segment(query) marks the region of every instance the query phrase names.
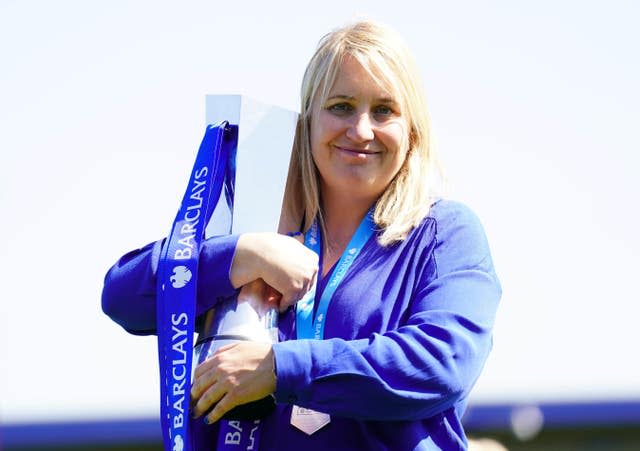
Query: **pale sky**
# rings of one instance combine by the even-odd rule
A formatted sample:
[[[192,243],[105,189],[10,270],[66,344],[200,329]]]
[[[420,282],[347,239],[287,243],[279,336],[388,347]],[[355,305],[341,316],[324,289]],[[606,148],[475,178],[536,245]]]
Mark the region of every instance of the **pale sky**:
[[[472,402],[522,402],[640,398],[640,359],[634,357],[639,340],[640,298],[637,287],[640,250],[639,221],[640,115],[639,5],[632,1],[392,1],[256,2],[170,1],[0,1],[0,274],[1,418],[3,422],[158,415],[158,382],[155,338],[129,336],[100,312],[100,295],[105,272],[122,254],[167,234],[204,129],[204,95],[235,92],[295,110],[303,70],[319,38],[333,28],[360,17],[378,19],[397,29],[406,38],[422,70],[436,142],[452,185],[452,197],[470,205],[484,223],[504,292],[496,326],[494,350],[472,395]]]

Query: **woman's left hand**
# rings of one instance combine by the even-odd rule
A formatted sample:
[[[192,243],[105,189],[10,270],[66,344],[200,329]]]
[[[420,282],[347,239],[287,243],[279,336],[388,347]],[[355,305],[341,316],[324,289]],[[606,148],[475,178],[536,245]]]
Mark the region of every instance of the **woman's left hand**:
[[[213,410],[206,416],[205,421],[210,424],[220,419],[223,415],[236,406],[261,399],[275,391],[276,385],[274,358],[270,344],[251,342],[241,342],[221,347],[211,357],[196,368],[191,393],[192,407],[192,415],[197,418],[211,409],[215,403]]]

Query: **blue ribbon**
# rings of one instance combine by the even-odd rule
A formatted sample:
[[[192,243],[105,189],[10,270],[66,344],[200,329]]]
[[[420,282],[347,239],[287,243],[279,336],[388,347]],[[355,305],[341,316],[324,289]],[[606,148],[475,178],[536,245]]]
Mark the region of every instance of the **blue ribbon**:
[[[158,267],[157,288],[157,323],[161,397],[161,422],[165,451],[191,451],[193,447],[188,429],[193,349],[193,338],[195,330],[195,309],[199,250],[204,237],[205,228],[221,195],[230,153],[235,149],[236,142],[232,127],[225,122],[214,126],[208,126],[198,152],[187,189],[167,240],[163,248]]]
[[[234,450],[245,450],[249,451],[254,450],[258,450],[260,441],[261,434],[262,420],[228,420],[220,422],[220,428],[218,436],[217,450],[221,451]]]
[[[296,331],[298,339],[312,338],[317,339],[323,339],[328,307],[335,292],[340,283],[366,243],[375,231],[375,224],[373,220],[373,209],[370,209],[361,222],[342,255],[335,268],[320,298],[314,320],[313,317],[314,305],[317,284],[296,304]],[[305,245],[317,254],[321,256],[321,238],[316,220],[305,235]]]

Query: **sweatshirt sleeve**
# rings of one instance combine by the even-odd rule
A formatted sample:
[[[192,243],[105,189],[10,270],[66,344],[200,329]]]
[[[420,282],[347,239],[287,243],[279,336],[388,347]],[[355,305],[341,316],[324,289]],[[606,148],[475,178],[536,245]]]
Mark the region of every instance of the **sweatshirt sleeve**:
[[[406,319],[397,329],[363,339],[347,340],[336,338],[324,340],[302,340],[279,343],[273,346],[277,370],[277,386],[275,396],[278,402],[295,404],[334,415],[365,420],[412,420],[428,418],[452,407],[467,396],[480,373],[492,345],[492,331],[495,314],[501,293],[500,285],[494,271],[488,246],[482,227],[473,213],[459,204],[448,204],[435,209],[436,240],[427,264],[431,269],[422,273],[409,305]]]
[[[129,252],[118,260],[106,274],[102,294],[102,308],[104,313],[130,333],[137,335],[145,335],[154,334],[156,330],[156,274],[164,239],[149,244],[139,249]],[[236,292],[229,279],[229,274],[235,251],[238,235],[228,235],[210,238],[204,241],[200,251],[197,288],[196,315],[200,315],[214,306],[219,299],[231,296]]]

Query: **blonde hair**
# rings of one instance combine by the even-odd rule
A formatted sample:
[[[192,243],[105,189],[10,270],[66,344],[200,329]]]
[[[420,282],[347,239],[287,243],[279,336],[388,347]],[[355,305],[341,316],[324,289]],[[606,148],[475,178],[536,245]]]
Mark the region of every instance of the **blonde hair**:
[[[431,146],[430,125],[420,76],[413,58],[405,44],[397,34],[388,28],[370,21],[362,21],[333,31],[322,38],[305,71],[301,89],[301,107],[291,159],[284,210],[288,216],[302,221],[302,229],[307,230],[317,216],[324,230],[320,197],[319,174],[312,157],[310,141],[310,123],[314,105],[322,104],[327,98],[346,55],[356,59],[378,84],[396,94],[400,100],[402,111],[409,125],[408,150],[404,163],[375,205],[374,220],[381,232],[378,237],[379,243],[384,246],[405,239],[409,232],[423,220],[436,196],[441,173]]]

